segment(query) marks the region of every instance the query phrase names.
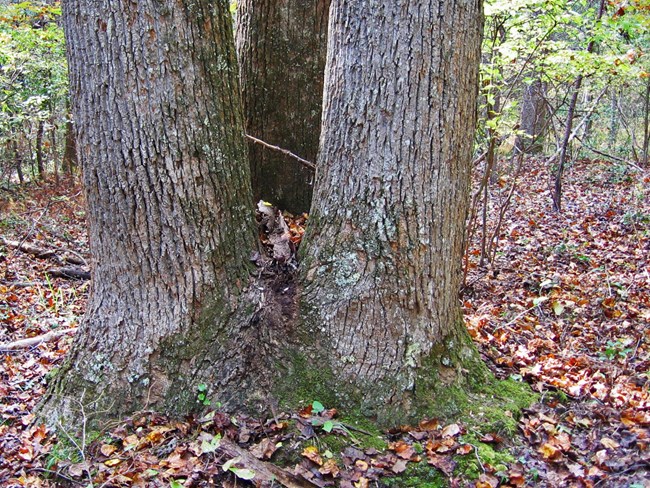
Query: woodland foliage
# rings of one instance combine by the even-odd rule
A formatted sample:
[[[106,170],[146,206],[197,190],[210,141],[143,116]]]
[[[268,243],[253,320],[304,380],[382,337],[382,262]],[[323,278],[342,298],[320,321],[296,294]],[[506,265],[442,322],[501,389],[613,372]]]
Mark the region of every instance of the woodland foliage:
[[[643,486],[649,474],[649,320],[650,178],[648,174],[650,91],[650,0],[614,0],[601,4],[592,0],[490,0],[486,2],[471,208],[467,228],[462,297],[465,325],[492,372],[512,386],[528,381],[541,399],[518,418],[502,403],[461,411],[471,401],[464,392],[449,389],[449,404],[458,407],[445,419],[427,419],[383,433],[344,415],[322,398],[307,398],[303,410],[274,413],[268,420],[227,414],[207,398],[205,383],[188,393],[206,413],[179,420],[148,411],[125,419],[100,436],[92,432],[56,432],[34,422],[36,403],[42,398],[48,380],[62,364],[88,299],[89,281],[53,274],[53,266],[86,265],[89,255],[84,203],[78,181],[34,183],[62,170],[68,120],[68,83],[59,2],[3,2],[0,6],[0,354],[0,485],[23,486],[105,485],[118,486],[190,486],[213,483],[225,486],[274,485],[277,476],[291,476],[286,486],[473,486],[481,488],[504,486]],[[558,177],[565,179],[566,204],[562,213],[552,212],[550,181]],[[301,243],[307,217],[284,214],[293,249]],[[532,135],[523,128],[525,107],[541,107],[542,130]],[[539,86],[537,104],[524,104],[528,87]],[[564,146],[568,155],[566,172],[558,172],[558,157]],[[573,94],[577,100],[568,141],[565,137]],[[21,339],[37,340],[22,350]]]
[[[23,2],[0,6],[0,157],[3,179],[9,183],[18,177],[22,179],[23,165],[29,179],[43,176],[42,171],[46,165],[49,172],[56,172],[62,158],[66,127],[68,83],[63,31],[59,24],[61,12],[58,2],[52,4],[33,2]],[[40,170],[37,164],[39,157],[42,162]]]

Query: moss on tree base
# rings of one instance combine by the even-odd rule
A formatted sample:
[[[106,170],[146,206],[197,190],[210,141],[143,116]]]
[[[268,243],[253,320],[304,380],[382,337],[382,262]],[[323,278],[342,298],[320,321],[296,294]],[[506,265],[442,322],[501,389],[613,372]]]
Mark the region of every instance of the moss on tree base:
[[[337,376],[324,354],[317,350],[313,343],[306,347],[309,353],[300,352],[287,355],[290,364],[283,365],[285,373],[274,387],[274,394],[284,408],[293,409],[317,400],[328,406],[337,408],[351,418],[372,422],[377,428],[387,428],[417,422],[425,418],[438,418],[447,421],[461,420],[482,430],[510,435],[516,433],[516,422],[520,411],[536,401],[537,395],[532,392],[527,384],[511,380],[497,380],[484,364],[466,331],[463,329],[439,342],[426,357],[421,358],[414,387],[404,392],[401,400],[392,404],[383,404],[378,399],[383,389],[394,385],[372,384],[364,385],[347,381]]]

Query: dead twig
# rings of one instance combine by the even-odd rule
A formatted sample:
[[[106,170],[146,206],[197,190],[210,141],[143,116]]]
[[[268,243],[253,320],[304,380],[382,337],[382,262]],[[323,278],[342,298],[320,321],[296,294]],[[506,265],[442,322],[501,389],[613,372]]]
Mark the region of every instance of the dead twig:
[[[304,159],[296,155],[290,151],[270,144],[246,133],[246,137],[255,143],[263,146],[269,149],[280,152],[293,159],[299,162],[305,166],[315,172],[316,166],[314,163]]]

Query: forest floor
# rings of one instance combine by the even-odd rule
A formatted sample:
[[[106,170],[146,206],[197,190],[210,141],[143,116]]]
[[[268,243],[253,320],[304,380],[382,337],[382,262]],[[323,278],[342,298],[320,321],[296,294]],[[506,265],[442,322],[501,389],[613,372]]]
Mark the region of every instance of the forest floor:
[[[471,432],[463,419],[423,419],[418,426],[404,426],[378,435],[340,420],[339,414],[316,401],[297,412],[277,413],[271,420],[229,415],[211,409],[202,417],[171,419],[149,411],[133,416],[99,434],[84,431],[82,436],[52,431],[35,422],[34,408],[43,394],[48,375],[63,362],[85,305],[90,282],[52,276],[82,268],[88,253],[82,193],[78,185],[67,183],[0,189],[0,379],[0,486],[69,486],[276,486],[284,479],[284,486],[399,487],[473,486],[483,488],[535,486],[616,487],[650,487],[650,174],[605,162],[585,161],[571,165],[565,176],[563,213],[552,212],[548,169],[531,160],[511,191],[514,176],[505,173],[490,185],[491,210],[487,213],[486,234],[498,234],[498,246],[488,251],[493,259],[480,264],[481,233],[476,231],[465,262],[468,273],[462,298],[467,326],[487,363],[498,377],[528,382],[541,398],[517,419],[518,432]],[[54,332],[48,340],[9,349],[8,344]],[[499,203],[513,195],[499,225]],[[291,220],[294,238],[300,234],[301,220]]]

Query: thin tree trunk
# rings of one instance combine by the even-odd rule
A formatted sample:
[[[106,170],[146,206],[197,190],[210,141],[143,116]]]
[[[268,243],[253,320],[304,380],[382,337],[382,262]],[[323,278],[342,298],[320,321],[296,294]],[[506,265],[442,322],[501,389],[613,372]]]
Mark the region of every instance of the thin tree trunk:
[[[247,133],[267,143],[284,148],[309,161],[316,161],[319,140],[324,70],[326,52],[329,0],[241,0],[238,5],[236,35]],[[313,172],[297,162],[281,153],[250,142],[249,149],[254,196],[271,202],[280,208],[295,213],[309,211],[312,194]]]
[[[36,154],[37,172],[38,178],[40,180],[45,180],[45,172],[43,156],[43,145],[44,125],[44,121],[39,120],[37,128],[36,141],[36,146],[35,150]]]
[[[50,120],[50,158],[53,164],[53,170],[56,184],[60,183],[59,182],[59,161],[57,151],[57,140],[56,136],[57,128],[54,112],[52,108],[52,114]]]
[[[609,146],[612,147],[616,142],[619,126],[618,92],[615,89],[611,96],[610,116],[609,139]]]
[[[562,179],[565,167],[570,136],[571,136],[574,118],[579,94],[584,78],[581,73],[576,79],[573,85],[573,93],[570,101],[565,125],[565,129],[559,157],[557,169],[555,174],[555,178],[553,196],[553,207],[556,212],[561,212],[562,208],[561,202],[562,198]],[[605,10],[605,0],[600,0],[599,7],[596,18],[596,23],[600,22]],[[587,47],[587,53],[593,53],[596,46],[595,41],[591,40]]]
[[[22,158],[19,152],[17,140],[16,142],[15,138],[12,142],[12,146],[14,155],[14,159],[16,171],[19,179],[20,184],[23,185],[24,183],[24,177],[22,169]]]
[[[642,162],[641,166],[646,167],[648,166],[650,138],[650,78],[647,78],[646,85],[644,100],[644,132],[643,141]]]
[[[558,167],[556,171],[553,196],[553,206],[555,211],[561,212],[562,187],[562,181],[569,143],[569,139],[572,132],[573,124],[579,93],[584,76],[580,75],[575,81],[572,96],[569,105],[560,152],[558,163]]]
[[[76,146],[72,116],[69,112],[69,101],[66,104],[68,110],[67,111],[65,127],[64,151],[62,161],[62,171],[69,176],[72,176],[77,166],[77,157]]]
[[[229,391],[236,400],[258,390],[248,379],[256,364],[245,354],[247,340],[241,336],[249,325],[233,326],[239,297],[249,280],[249,256],[257,242],[238,84],[231,20],[224,2],[199,1],[180,3],[171,0],[131,2],[96,2],[92,0],[69,0],[63,3],[70,70],[73,111],[89,217],[93,287],[86,314],[68,362],[50,387],[41,413],[51,423],[62,416],[69,427],[85,413],[113,417],[145,407],[183,413],[195,408],[198,384],[210,383],[210,391]]]
[[[582,137],[581,139],[587,144],[592,131],[593,121],[593,110],[592,113],[588,114],[583,126]],[[586,90],[584,96],[582,104],[586,107],[590,106],[593,100],[593,94],[588,90]]]
[[[395,423],[415,415],[418,407],[435,398],[435,389],[461,383],[465,366],[476,374],[480,363],[465,330],[458,303],[464,224],[468,206],[471,150],[475,122],[481,30],[481,2],[462,0],[444,2],[383,0],[375,2],[333,0],[331,10],[321,146],[317,169],[314,201],[304,249],[302,315],[311,345],[309,363],[323,371],[331,371],[336,382],[329,387],[340,404],[360,406],[365,415],[375,415],[380,423]]]

